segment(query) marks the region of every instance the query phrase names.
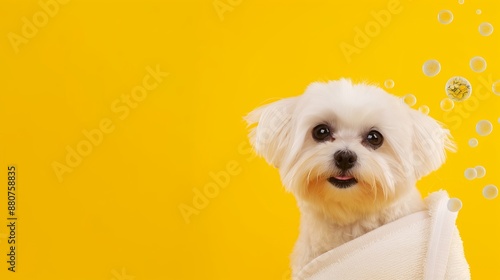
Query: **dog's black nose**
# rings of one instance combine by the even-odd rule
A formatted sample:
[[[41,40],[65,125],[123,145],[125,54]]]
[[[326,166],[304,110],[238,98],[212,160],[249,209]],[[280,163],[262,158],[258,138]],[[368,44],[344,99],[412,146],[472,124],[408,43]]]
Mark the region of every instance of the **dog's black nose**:
[[[347,170],[353,167],[355,164],[357,160],[357,155],[353,152],[349,150],[341,150],[336,152],[335,151],[334,158],[335,164],[338,168],[343,170]]]

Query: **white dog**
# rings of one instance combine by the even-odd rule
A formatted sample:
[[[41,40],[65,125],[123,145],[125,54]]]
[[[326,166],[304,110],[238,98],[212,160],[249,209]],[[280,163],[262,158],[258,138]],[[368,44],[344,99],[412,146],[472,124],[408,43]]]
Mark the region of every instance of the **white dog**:
[[[323,83],[312,83],[303,95],[284,99],[258,108],[245,117],[251,127],[250,140],[257,153],[265,158],[268,163],[278,168],[284,185],[296,197],[301,213],[300,233],[292,255],[292,270],[294,274],[316,257],[346,242],[356,238],[380,226],[415,212],[424,210],[425,206],[416,185],[417,180],[440,167],[446,159],[445,149],[454,150],[454,145],[447,130],[432,118],[407,106],[402,100],[387,93],[379,87],[363,84],[352,84],[348,79]]]

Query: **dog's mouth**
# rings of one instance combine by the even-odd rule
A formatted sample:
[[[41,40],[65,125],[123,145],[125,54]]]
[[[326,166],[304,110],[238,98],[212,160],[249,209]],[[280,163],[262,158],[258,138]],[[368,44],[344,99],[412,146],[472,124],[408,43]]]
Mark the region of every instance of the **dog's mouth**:
[[[350,187],[351,186],[357,183],[357,181],[353,176],[345,175],[338,175],[340,176],[335,176],[328,178],[328,181],[334,186],[341,189]]]

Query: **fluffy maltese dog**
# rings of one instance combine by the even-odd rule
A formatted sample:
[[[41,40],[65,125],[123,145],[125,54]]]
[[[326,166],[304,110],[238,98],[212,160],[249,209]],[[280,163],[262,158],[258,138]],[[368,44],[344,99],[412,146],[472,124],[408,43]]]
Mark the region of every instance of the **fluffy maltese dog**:
[[[301,213],[300,232],[291,257],[293,274],[297,272],[316,257],[340,245],[394,220],[418,211],[424,210],[425,206],[416,185],[417,180],[435,170],[443,164],[446,156],[445,149],[455,150],[449,132],[431,117],[410,108],[400,99],[375,86],[364,84],[353,84],[348,80],[312,83],[302,95],[285,99],[257,108],[245,117],[250,127],[250,141],[255,151],[269,163],[279,169],[282,182],[288,191],[292,192],[296,198]]]

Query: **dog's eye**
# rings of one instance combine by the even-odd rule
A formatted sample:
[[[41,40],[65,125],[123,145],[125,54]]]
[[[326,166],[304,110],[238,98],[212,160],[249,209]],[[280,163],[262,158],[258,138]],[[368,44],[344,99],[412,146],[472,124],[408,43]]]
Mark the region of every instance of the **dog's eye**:
[[[331,138],[331,134],[330,129],[327,125],[323,124],[321,124],[313,128],[312,133],[313,138],[318,141],[324,141]]]
[[[382,134],[379,132],[375,130],[373,130],[369,132],[366,137],[366,142],[375,149],[381,146],[384,140]]]

